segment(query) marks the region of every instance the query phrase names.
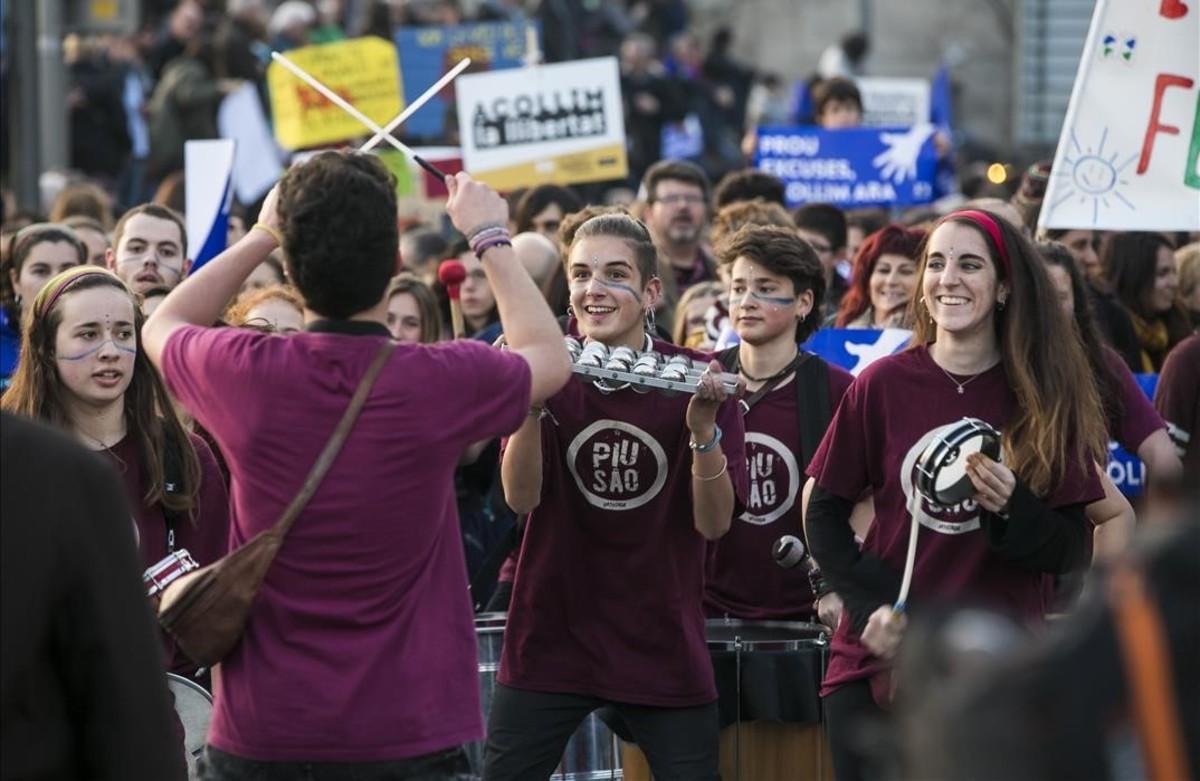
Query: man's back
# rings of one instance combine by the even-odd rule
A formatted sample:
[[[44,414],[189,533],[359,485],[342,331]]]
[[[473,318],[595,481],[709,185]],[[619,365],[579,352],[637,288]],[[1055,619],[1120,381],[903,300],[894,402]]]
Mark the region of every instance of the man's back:
[[[452,483],[454,465],[467,443],[509,432],[521,423],[529,402],[528,366],[522,359],[478,343],[459,342],[437,346],[399,345],[381,374],[347,442],[307,508],[301,513],[267,576],[242,642],[223,663],[210,742],[219,749],[258,760],[381,761],[417,756],[479,738],[481,731],[473,627]],[[272,525],[299,488],[383,342],[368,325],[327,324],[335,332],[305,333],[286,338],[241,331],[186,328],[171,337],[164,354],[164,373],[174,393],[215,437],[228,457],[233,487],[234,519],[231,543],[234,548]]]

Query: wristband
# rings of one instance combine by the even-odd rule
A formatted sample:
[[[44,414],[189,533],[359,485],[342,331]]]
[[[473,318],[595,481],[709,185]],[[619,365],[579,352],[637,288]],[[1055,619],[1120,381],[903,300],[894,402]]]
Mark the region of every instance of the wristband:
[[[710,477],[705,477],[697,474],[693,470],[692,475],[693,478],[702,482],[710,482],[718,479],[726,473],[728,464],[728,457],[723,455],[723,461],[722,466],[718,472]]]
[[[280,231],[265,223],[261,222],[256,222],[251,229],[260,229],[268,233],[275,241],[277,247],[282,247],[282,236]]]
[[[480,242],[473,250],[477,258],[482,261],[485,253],[490,249],[502,246],[512,247],[511,240],[506,236]]]
[[[833,591],[831,587],[824,577],[822,572],[819,567],[815,567],[808,572],[808,578],[811,590],[817,600]]]
[[[487,231],[499,229],[507,232],[507,228],[503,225],[498,223],[484,223],[473,228],[464,235],[468,243],[472,243],[476,237]]]
[[[722,430],[718,425],[714,424],[714,435],[711,441],[702,445],[696,442],[694,435],[689,437],[689,447],[698,453],[706,453],[710,452],[716,448],[722,438]]]

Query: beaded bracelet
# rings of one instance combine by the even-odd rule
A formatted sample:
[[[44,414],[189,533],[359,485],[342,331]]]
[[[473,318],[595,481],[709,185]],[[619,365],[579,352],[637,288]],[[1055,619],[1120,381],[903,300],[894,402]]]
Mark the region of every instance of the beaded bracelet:
[[[827,580],[826,581],[819,567],[815,567],[808,572],[808,578],[811,589],[814,595],[818,600],[822,597],[833,591]]]

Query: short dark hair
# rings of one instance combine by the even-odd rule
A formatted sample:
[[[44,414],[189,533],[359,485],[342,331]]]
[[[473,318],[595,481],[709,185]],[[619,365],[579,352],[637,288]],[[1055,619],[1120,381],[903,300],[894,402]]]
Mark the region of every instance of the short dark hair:
[[[820,81],[812,89],[812,97],[814,117],[819,118],[823,113],[828,104],[833,102],[852,103],[861,113],[863,109],[862,97],[859,88],[852,80],[842,77],[832,77]]]
[[[155,218],[173,222],[179,230],[181,246],[181,253],[186,256],[187,250],[187,237],[185,221],[180,213],[166,206],[155,203],[143,203],[126,211],[117,222],[113,230],[111,246],[114,251],[118,248],[127,224],[132,217],[142,214]]]
[[[731,203],[737,202],[752,201],[756,198],[786,206],[785,193],[785,186],[782,180],[771,174],[754,169],[741,169],[729,173],[720,182],[714,190],[714,208],[718,210]]]
[[[800,228],[821,234],[829,242],[831,249],[835,252],[845,247],[847,243],[847,222],[845,214],[840,208],[829,204],[813,203],[799,207],[793,214],[795,225]]]
[[[579,240],[594,237],[610,237],[625,240],[634,251],[636,266],[641,277],[641,283],[644,288],[652,278],[659,276],[659,268],[658,253],[648,228],[639,220],[621,212],[610,212],[593,217],[579,226],[572,236],[572,240],[564,259],[564,268],[569,266],[571,250]]]
[[[564,216],[580,210],[584,205],[582,200],[568,188],[551,184],[543,184],[528,190],[518,201],[514,215],[514,222],[518,233],[534,230],[533,219],[552,204],[557,204],[562,211]]]
[[[436,231],[424,228],[419,228],[401,235],[401,246],[407,246],[411,251],[409,256],[402,253],[401,258],[404,268],[410,270],[421,268],[433,261],[439,261],[447,256],[449,245],[445,238]]]
[[[303,297],[307,308],[325,317],[345,319],[380,303],[395,270],[399,239],[395,180],[380,160],[374,155],[326,151],[289,170],[279,183],[278,209],[289,276]]]
[[[669,159],[660,161],[654,164],[646,171],[642,181],[645,191],[647,202],[653,203],[656,199],[656,189],[659,183],[666,180],[680,181],[695,185],[701,189],[706,205],[711,199],[711,184],[707,175],[701,167],[687,160]]]
[[[786,277],[792,281],[797,296],[807,290],[812,291],[813,307],[808,316],[796,324],[795,338],[797,342],[803,342],[820,327],[819,308],[825,292],[825,278],[822,263],[809,243],[800,238],[792,229],[776,226],[744,225],[720,249],[719,259],[721,266],[731,266],[740,257],[747,257],[773,273]]]

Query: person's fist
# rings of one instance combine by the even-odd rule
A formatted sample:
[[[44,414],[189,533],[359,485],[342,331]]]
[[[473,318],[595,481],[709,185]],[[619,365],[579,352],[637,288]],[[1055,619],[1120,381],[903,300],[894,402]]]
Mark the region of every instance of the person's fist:
[[[907,624],[907,619],[904,613],[897,613],[891,606],[885,605],[875,610],[870,617],[861,637],[864,646],[875,655],[887,661],[894,657],[901,641]]]
[[[497,192],[487,185],[474,179],[464,171],[453,175],[448,175],[445,180],[449,195],[446,207],[454,225],[464,236],[469,236],[480,228],[490,225],[508,226],[508,204]]]

